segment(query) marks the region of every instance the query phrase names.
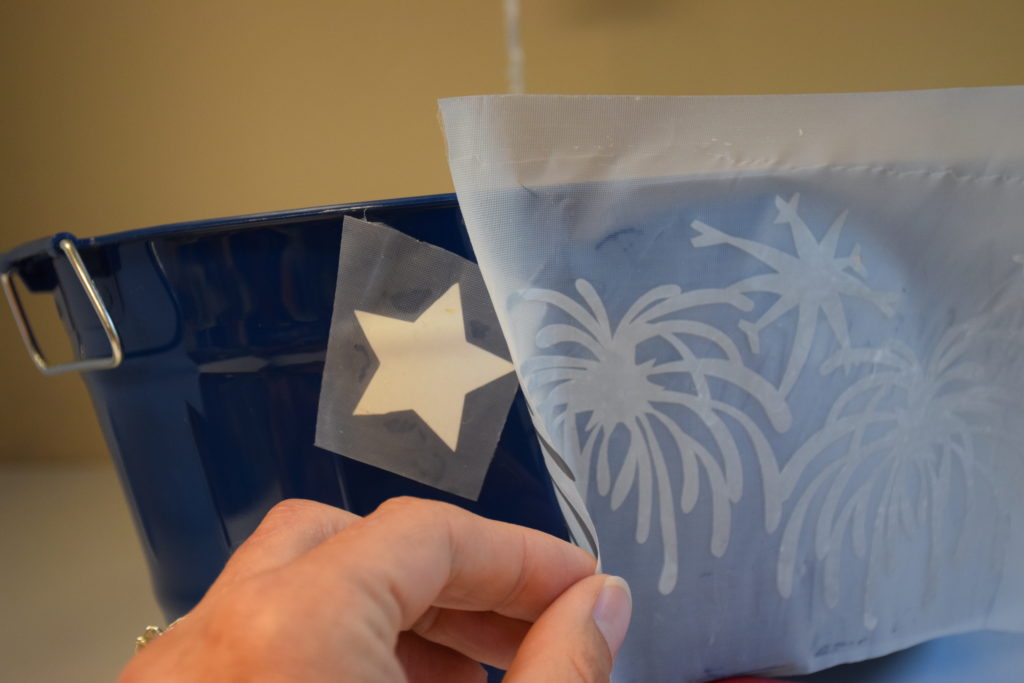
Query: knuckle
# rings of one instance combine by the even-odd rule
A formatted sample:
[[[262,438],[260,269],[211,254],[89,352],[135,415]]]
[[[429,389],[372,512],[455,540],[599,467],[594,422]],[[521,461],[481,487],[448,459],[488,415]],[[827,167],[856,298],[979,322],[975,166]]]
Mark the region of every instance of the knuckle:
[[[502,600],[500,604],[500,608],[504,608],[517,602],[523,594],[529,584],[529,578],[531,575],[531,559],[532,555],[528,552],[526,536],[520,534],[518,537],[520,541],[520,546],[519,555],[520,561],[516,577],[509,587],[508,592]]]
[[[385,500],[370,517],[382,523],[414,533],[422,533],[435,542],[445,542],[452,546],[459,539],[453,538],[453,530],[459,527],[458,519],[463,516],[472,514],[457,506],[434,500],[405,496]]]
[[[313,501],[303,499],[291,498],[280,501],[273,506],[264,517],[264,523],[293,523],[298,520],[306,519],[317,515],[324,506]]]
[[[420,509],[427,505],[428,501],[420,498],[409,496],[398,496],[387,499],[378,507],[378,511],[383,512],[401,512]]]
[[[316,502],[302,499],[286,499],[275,504],[266,514],[251,536],[249,542],[256,542],[265,537],[292,530],[306,527],[317,522],[320,518],[326,506]]]
[[[459,509],[454,506],[438,501],[408,496],[400,496],[385,500],[377,509],[377,513],[388,515],[407,516],[414,519],[435,517],[441,515],[451,514],[452,510]]]

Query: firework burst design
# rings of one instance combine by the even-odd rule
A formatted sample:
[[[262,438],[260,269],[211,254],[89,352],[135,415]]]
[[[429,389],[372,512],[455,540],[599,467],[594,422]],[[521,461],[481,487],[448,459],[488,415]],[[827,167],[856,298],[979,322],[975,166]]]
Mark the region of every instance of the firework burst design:
[[[824,602],[834,608],[840,599],[842,549],[848,536],[855,556],[867,563],[863,621],[868,630],[877,627],[875,591],[897,556],[900,539],[928,533],[931,558],[924,588],[925,598],[930,595],[943,544],[955,556],[975,500],[983,494],[991,498],[1002,521],[1007,515],[990,462],[993,442],[1013,442],[1006,427],[1013,422],[1013,411],[1019,411],[1018,393],[979,359],[991,359],[994,351],[1007,361],[1003,369],[1020,368],[1024,351],[1024,334],[1001,326],[1015,302],[1023,301],[1019,295],[1007,298],[973,320],[950,328],[940,337],[926,363],[921,363],[909,347],[895,342],[882,349],[842,349],[820,368],[827,375],[842,366],[860,366],[870,370],[839,394],[821,428],[796,451],[779,476],[783,498],[801,490],[782,533],[777,565],[777,586],[783,598],[792,595],[801,533],[809,527],[814,556],[822,565]],[[835,447],[841,454],[805,478],[809,465],[824,458]],[[962,500],[960,514],[950,509],[951,500]],[[960,486],[962,496],[953,497],[953,486]],[[992,532],[998,537],[1000,521]],[[816,519],[809,518],[816,505]]]
[[[818,325],[819,315],[823,316],[842,348],[850,348],[850,339],[841,296],[860,298],[871,303],[887,316],[894,314],[895,295],[873,291],[863,282],[868,273],[862,261],[860,246],[855,244],[849,256],[838,256],[839,238],[849,212],[844,210],[832,223],[820,243],[797,211],[800,197],[798,192],[788,200],[775,196],[777,215],[774,223],[788,225],[797,253],[790,254],[770,246],[723,232],[700,221],[693,221],[690,226],[700,234],[691,240],[694,247],[727,245],[743,251],[771,268],[776,272],[752,276],[732,285],[730,291],[738,293],[761,292],[775,295],[778,299],[757,321],[740,320],[739,327],[745,333],[752,352],[760,353],[760,332],[793,309],[797,310],[796,332],[785,372],[778,388],[787,397],[797,381],[808,358]]]
[[[683,291],[676,285],[657,286],[636,300],[619,322],[613,324],[598,293],[587,280],[574,283],[579,299],[551,290],[537,289],[526,292],[523,298],[549,306],[563,321],[547,323],[537,332],[536,345],[542,352],[523,364],[525,384],[538,413],[552,417],[552,432],[558,433],[574,457],[577,482],[585,496],[593,482],[599,495],[609,497],[612,510],[618,510],[635,489],[637,514],[636,541],[647,542],[656,510],[664,556],[658,586],[662,593],[672,592],[678,577],[676,506],[685,515],[693,510],[701,495],[701,475],[706,476],[712,512],[710,552],[719,558],[728,548],[731,525],[731,505],[741,499],[744,483],[740,451],[733,429],[741,429],[762,464],[774,467],[775,460],[769,440],[747,413],[715,396],[714,384],[723,382],[739,388],[760,405],[775,430],[787,430],[792,420],[785,399],[776,388],[744,364],[739,350],[726,333],[706,323],[681,317],[688,310],[699,306],[725,305],[749,311],[753,304],[741,293],[723,290]],[[656,340],[672,351],[661,362],[640,360],[640,345]],[[672,416],[679,409],[702,425],[709,437],[702,442]],[[668,458],[679,460],[682,474],[680,492],[675,492],[668,468]]]

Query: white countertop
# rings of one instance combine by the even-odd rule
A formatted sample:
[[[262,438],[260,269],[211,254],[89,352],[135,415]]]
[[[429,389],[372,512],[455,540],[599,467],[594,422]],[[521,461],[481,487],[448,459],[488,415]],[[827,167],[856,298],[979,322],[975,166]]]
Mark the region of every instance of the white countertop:
[[[3,547],[0,568],[0,679],[25,683],[113,681],[133,650],[134,639],[147,624],[163,625],[163,617],[151,593],[147,568],[114,469],[110,466],[4,465],[0,466],[0,543]]]

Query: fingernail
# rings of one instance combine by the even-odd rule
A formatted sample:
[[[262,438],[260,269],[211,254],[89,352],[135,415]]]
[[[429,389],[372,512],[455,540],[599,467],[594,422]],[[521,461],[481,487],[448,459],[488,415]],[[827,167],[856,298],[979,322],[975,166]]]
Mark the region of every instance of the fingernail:
[[[596,625],[606,640],[613,657],[616,655],[625,637],[630,620],[632,604],[631,592],[627,583],[624,579],[616,576],[608,576],[592,610],[592,616]]]

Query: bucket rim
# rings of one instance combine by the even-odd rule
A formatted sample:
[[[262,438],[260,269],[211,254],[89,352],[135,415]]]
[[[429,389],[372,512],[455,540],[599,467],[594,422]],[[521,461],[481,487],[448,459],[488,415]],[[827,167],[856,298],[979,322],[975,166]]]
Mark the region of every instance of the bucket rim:
[[[29,241],[0,254],[0,269],[6,270],[18,262],[45,254],[51,256],[55,255],[55,246],[60,240],[71,239],[76,247],[84,249],[109,246],[137,240],[145,240],[176,234],[200,233],[215,230],[274,222],[311,219],[385,209],[409,208],[409,207],[456,204],[456,195],[452,193],[437,194],[395,198],[261,212],[162,224],[114,232],[92,237],[79,237],[67,232],[63,232]]]
[[[295,219],[305,219],[363,211],[454,203],[457,199],[454,193],[437,194],[395,198],[261,212],[170,223],[115,232],[93,237],[76,239],[81,247],[105,246],[126,241],[157,237],[172,233],[200,232],[214,229]]]

